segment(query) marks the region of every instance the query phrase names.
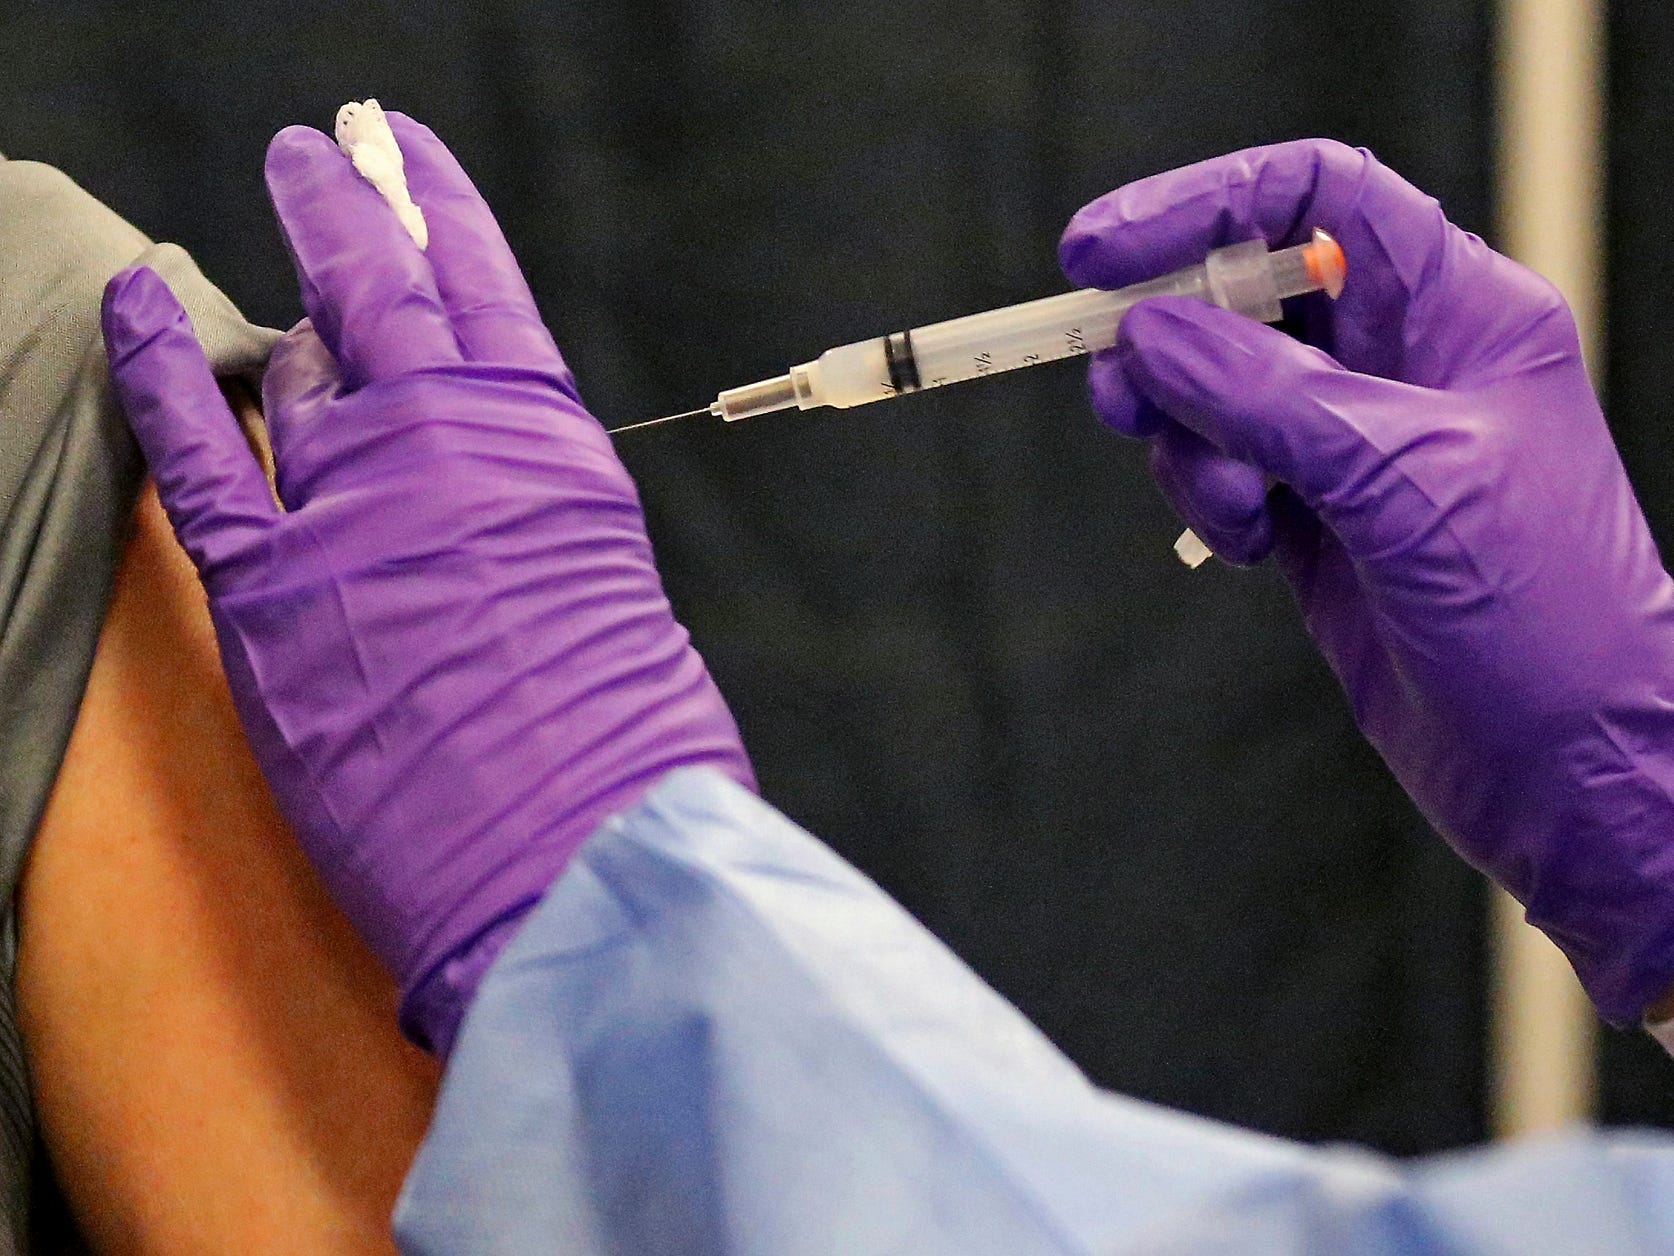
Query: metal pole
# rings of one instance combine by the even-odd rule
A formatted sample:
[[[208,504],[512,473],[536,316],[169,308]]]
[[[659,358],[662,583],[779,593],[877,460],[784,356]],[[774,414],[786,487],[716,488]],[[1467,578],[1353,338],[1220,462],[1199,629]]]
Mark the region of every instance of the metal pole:
[[[1572,305],[1593,379],[1600,378],[1604,200],[1604,15],[1601,0],[1499,0],[1497,58],[1499,246],[1554,282]],[[1596,1018],[1558,949],[1522,921],[1519,905],[1498,893],[1492,922],[1495,942],[1492,1045],[1493,1127],[1498,1137],[1516,1137],[1592,1118],[1596,1091]]]

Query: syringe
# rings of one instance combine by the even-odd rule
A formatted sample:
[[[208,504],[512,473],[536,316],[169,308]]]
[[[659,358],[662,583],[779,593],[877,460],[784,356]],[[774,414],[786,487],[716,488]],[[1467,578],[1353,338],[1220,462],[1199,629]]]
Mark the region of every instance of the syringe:
[[[733,421],[790,408],[851,407],[1112,347],[1122,315],[1143,298],[1162,295],[1195,296],[1267,323],[1281,319],[1281,299],[1322,290],[1337,298],[1347,275],[1341,246],[1325,231],[1315,230],[1309,243],[1271,252],[1259,239],[1215,250],[1201,264],[1116,290],[1083,289],[832,348],[780,376],[721,392],[715,402],[702,409],[611,429],[615,432],[706,414]]]

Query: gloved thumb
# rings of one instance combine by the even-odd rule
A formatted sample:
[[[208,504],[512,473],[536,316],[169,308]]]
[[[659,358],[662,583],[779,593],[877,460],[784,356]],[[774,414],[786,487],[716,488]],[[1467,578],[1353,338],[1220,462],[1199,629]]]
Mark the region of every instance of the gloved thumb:
[[[1116,357],[1131,386],[1147,401],[1226,455],[1291,488],[1335,529],[1353,524],[1359,492],[1392,462],[1384,451],[1403,448],[1439,409],[1431,391],[1351,372],[1320,351],[1255,321],[1192,298],[1167,297],[1148,300],[1128,311],[1119,328]]]
[[[146,267],[132,267],[116,275],[106,287],[101,315],[112,383],[142,450],[176,535],[206,581],[221,563],[279,517],[262,471],[218,386],[186,314],[163,279]]]

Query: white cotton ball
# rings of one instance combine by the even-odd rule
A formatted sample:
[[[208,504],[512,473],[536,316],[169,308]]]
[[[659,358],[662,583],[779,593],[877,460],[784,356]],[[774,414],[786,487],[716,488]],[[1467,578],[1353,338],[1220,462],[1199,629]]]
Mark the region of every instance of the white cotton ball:
[[[378,190],[421,250],[428,245],[428,228],[424,215],[411,196],[405,180],[403,157],[383,110],[377,101],[369,98],[364,102],[348,102],[339,109],[334,126],[335,138],[341,150],[352,162],[356,170]]]

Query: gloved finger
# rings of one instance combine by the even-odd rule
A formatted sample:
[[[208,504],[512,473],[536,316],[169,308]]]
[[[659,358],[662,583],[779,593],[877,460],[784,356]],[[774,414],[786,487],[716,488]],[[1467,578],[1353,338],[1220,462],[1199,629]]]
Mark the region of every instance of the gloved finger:
[[[386,116],[402,152],[410,191],[430,222],[430,241],[426,254],[456,337],[466,357],[475,361],[511,363],[541,369],[564,369],[561,356],[538,311],[526,281],[490,209],[454,156],[428,127],[401,113],[391,111]]]
[[[1226,454],[1293,488],[1357,554],[1375,551],[1381,525],[1397,521],[1372,497],[1399,450],[1424,437],[1437,422],[1438,393],[1350,372],[1323,353],[1259,323],[1191,298],[1156,298],[1139,304],[1125,316],[1118,333],[1118,357],[1133,387],[1169,415]]]
[[[1171,421],[1165,422],[1152,439],[1150,464],[1154,478],[1172,506],[1206,545],[1225,561],[1242,565],[1254,564],[1265,558],[1273,546],[1272,522],[1266,507],[1268,483],[1260,471],[1223,453],[1191,430]]]
[[[282,130],[269,145],[266,162],[267,186],[296,265],[304,308],[352,387],[419,369],[463,360],[430,265],[382,197],[324,134],[299,125]]]
[[[132,267],[116,275],[105,288],[102,323],[112,382],[144,455],[178,539],[206,579],[226,559],[254,539],[279,516],[260,467],[221,392],[185,312],[165,282],[147,267]]]
[[[310,466],[303,446],[309,433],[315,431],[328,405],[343,392],[343,382],[335,360],[308,320],[302,320],[275,344],[262,383],[263,406],[275,459],[275,487],[287,510],[296,510],[304,501]]]
[[[1122,368],[1118,355],[1113,348],[1093,354],[1089,364],[1089,395],[1093,409],[1103,423],[1126,436],[1144,439],[1153,436],[1168,421],[1166,415],[1133,387]]]
[[[1398,360],[1402,346],[1383,343],[1404,316],[1420,283],[1435,273],[1448,240],[1466,238],[1448,223],[1437,202],[1376,161],[1370,154],[1332,141],[1306,140],[1245,150],[1131,183],[1088,204],[1073,216],[1060,241],[1060,260],[1066,274],[1076,285],[1115,288],[1199,262],[1214,248],[1258,237],[1275,247],[1300,242],[1311,228],[1322,228],[1336,236],[1348,260],[1349,278],[1332,311],[1336,355],[1358,369],[1394,374],[1381,364]]]

